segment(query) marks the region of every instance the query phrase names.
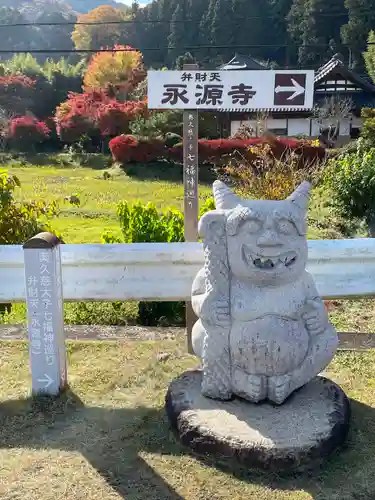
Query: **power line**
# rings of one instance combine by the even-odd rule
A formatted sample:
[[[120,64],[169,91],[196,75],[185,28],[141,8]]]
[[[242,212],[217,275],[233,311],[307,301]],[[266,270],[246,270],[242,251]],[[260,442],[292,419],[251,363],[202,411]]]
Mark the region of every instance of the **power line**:
[[[154,51],[183,50],[188,51],[219,49],[227,49],[232,50],[243,49],[266,48],[295,48],[294,44],[279,44],[258,44],[236,45],[201,45],[191,46],[187,45],[178,47],[174,46],[152,47],[137,48],[133,47],[115,48],[85,49],[4,49],[0,49],[0,53],[13,53],[17,54],[30,53],[75,53],[79,54],[83,53],[112,52],[130,52],[141,51],[139,52]],[[322,48],[331,46],[328,42],[324,44],[303,44],[304,47]],[[375,45],[375,42],[368,42],[369,45]],[[348,44],[341,43],[341,45],[345,48]]]
[[[31,26],[29,27],[44,26],[67,26],[78,25],[87,26],[91,25],[95,26],[100,25],[117,25],[140,24],[178,24],[193,23],[198,24],[196,20],[184,19],[186,20],[132,20],[110,21],[101,21],[85,22],[75,21],[53,22],[26,22],[22,23],[0,24],[0,28],[15,27],[24,27]],[[316,17],[326,17],[328,18],[347,17],[349,13],[317,13],[312,14]],[[241,19],[245,21],[251,20],[278,19],[280,16],[276,15],[262,16],[252,16]],[[368,14],[371,14],[369,10]],[[364,11],[362,14],[366,14]]]

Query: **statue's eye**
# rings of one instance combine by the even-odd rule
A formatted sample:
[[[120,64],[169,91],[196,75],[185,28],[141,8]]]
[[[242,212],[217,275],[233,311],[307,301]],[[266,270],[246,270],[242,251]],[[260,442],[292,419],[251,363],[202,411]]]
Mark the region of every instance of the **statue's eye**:
[[[246,232],[254,233],[258,232],[261,228],[261,221],[257,219],[249,219],[245,222],[247,223],[243,226]]]
[[[287,219],[280,219],[277,224],[278,229],[280,233],[287,234],[294,234],[297,232],[296,227],[293,222]]]

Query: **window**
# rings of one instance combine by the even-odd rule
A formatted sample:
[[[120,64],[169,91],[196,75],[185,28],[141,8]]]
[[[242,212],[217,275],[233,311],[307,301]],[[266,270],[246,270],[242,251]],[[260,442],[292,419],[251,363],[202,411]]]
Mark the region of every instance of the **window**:
[[[287,128],[267,128],[267,130],[278,136],[286,136],[288,135],[288,131]]]

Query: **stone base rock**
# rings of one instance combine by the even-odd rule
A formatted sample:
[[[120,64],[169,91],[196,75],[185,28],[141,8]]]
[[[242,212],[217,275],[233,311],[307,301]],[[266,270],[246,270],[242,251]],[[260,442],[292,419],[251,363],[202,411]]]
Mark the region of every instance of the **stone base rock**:
[[[226,402],[209,399],[201,395],[201,386],[202,374],[199,370],[186,372],[171,382],[166,397],[166,408],[169,420],[182,443],[190,448],[196,454],[212,458],[219,462],[241,465],[250,468],[258,468],[287,473],[311,469],[321,464],[327,456],[345,440],[349,428],[350,412],[349,401],[341,388],[331,381],[322,377],[317,377],[308,384],[291,395],[283,405],[277,406],[266,402],[255,405],[239,398]]]

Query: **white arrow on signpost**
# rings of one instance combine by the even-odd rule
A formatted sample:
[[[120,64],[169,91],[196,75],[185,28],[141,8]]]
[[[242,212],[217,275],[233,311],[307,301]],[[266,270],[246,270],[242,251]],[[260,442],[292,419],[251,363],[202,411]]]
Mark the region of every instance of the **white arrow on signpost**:
[[[291,77],[292,86],[282,86],[278,85],[275,89],[275,93],[286,92],[293,92],[293,94],[286,99],[288,100],[292,100],[299,95],[305,92],[305,88],[292,78]]]
[[[47,389],[53,382],[53,380],[48,374],[44,374],[44,377],[46,378],[38,379],[38,382],[46,384],[45,385],[45,389]]]

